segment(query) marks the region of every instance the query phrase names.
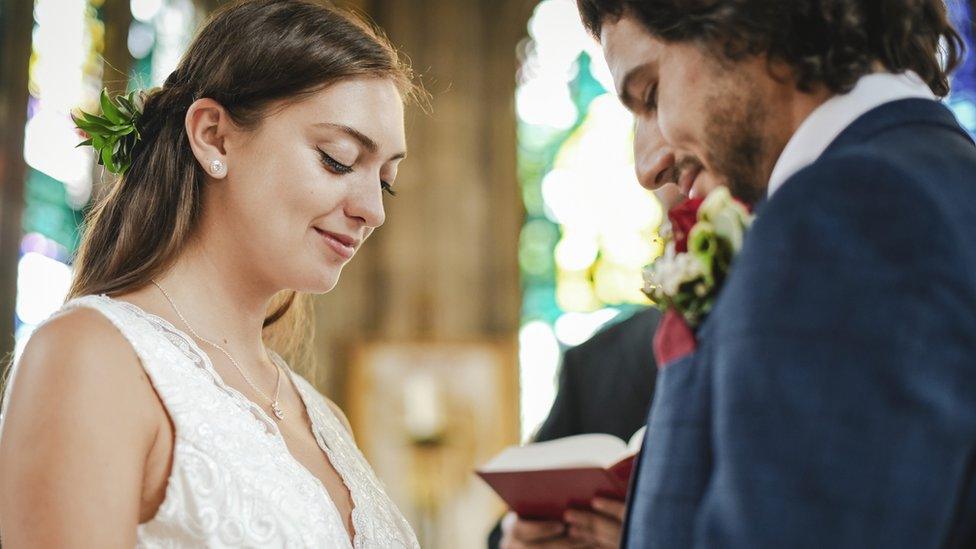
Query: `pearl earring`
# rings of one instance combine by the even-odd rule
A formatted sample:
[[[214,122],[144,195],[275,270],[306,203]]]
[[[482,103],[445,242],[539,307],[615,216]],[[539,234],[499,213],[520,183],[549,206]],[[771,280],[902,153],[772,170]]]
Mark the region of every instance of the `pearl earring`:
[[[226,172],[226,166],[221,160],[215,159],[210,162],[209,168],[212,175],[216,177],[222,177]]]

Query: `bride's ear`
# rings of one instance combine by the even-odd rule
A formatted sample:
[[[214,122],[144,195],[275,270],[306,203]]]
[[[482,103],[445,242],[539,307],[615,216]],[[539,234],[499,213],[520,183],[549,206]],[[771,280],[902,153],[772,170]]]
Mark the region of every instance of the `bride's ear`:
[[[202,98],[195,101],[190,106],[185,117],[185,128],[189,141],[190,147],[198,163],[208,175],[216,179],[221,179],[226,175],[228,168],[226,141],[234,126],[225,108],[214,100],[209,98]]]

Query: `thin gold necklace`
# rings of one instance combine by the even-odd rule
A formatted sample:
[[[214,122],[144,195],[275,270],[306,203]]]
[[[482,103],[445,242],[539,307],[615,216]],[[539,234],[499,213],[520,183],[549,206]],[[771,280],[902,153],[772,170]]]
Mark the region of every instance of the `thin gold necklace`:
[[[281,368],[269,355],[269,359],[275,366],[277,373],[275,389],[273,398],[269,397],[250,380],[233,356],[221,346],[199,335],[192,327],[183,315],[170,296],[155,279],[151,279],[152,283],[159,289],[183,323],[193,336],[202,341],[219,350],[228,358],[238,371],[247,384],[264,398],[270,402],[270,407],[274,415],[279,421],[284,419],[284,413],[280,406],[278,399],[279,395],[281,378]]]

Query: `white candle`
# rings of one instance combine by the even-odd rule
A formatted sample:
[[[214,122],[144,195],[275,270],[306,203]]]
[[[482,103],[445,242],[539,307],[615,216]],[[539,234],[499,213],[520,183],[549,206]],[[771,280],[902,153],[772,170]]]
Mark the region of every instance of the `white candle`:
[[[437,381],[431,374],[424,372],[417,372],[408,377],[404,385],[404,407],[406,428],[412,439],[419,440],[428,440],[433,439],[441,435],[444,428],[445,419],[441,395]]]

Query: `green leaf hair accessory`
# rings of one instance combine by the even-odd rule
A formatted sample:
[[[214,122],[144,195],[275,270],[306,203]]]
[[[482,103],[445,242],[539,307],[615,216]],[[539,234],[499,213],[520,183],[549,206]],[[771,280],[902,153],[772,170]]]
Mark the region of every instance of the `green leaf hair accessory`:
[[[89,138],[77,146],[91,145],[97,153],[97,162],[110,172],[121,175],[125,174],[131,164],[133,149],[141,137],[136,125],[143,112],[144,99],[141,91],[135,91],[110,99],[107,90],[103,89],[100,95],[101,117],[81,110],[79,117],[72,114],[72,118],[78,128],[87,134]]]

